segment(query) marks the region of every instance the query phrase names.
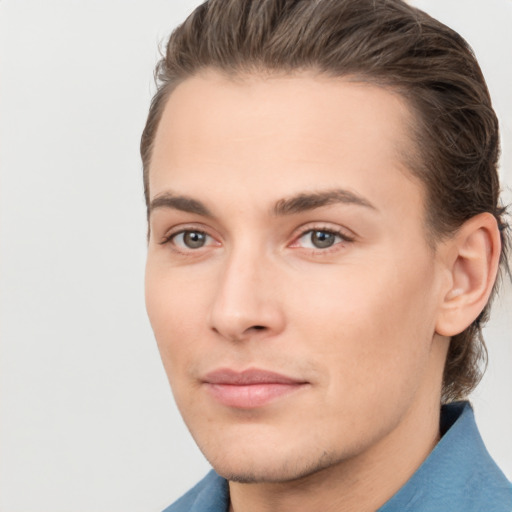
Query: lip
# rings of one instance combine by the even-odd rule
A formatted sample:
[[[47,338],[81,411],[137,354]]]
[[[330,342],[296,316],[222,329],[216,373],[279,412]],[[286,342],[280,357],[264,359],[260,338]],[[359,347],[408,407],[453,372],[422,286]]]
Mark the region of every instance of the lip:
[[[304,388],[308,382],[274,372],[260,369],[250,369],[240,372],[225,368],[208,373],[202,380],[207,392],[225,406],[244,409],[251,409],[263,406],[300,389]]]

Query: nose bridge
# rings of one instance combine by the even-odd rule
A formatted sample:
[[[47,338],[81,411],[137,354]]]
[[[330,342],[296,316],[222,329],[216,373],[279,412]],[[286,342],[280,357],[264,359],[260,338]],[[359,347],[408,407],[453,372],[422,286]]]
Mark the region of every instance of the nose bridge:
[[[211,327],[224,337],[235,340],[243,339],[251,333],[264,331],[269,332],[277,332],[282,328],[283,320],[282,315],[273,284],[273,261],[261,248],[255,249],[254,244],[246,243],[240,243],[228,252],[218,279],[217,286],[211,309]]]

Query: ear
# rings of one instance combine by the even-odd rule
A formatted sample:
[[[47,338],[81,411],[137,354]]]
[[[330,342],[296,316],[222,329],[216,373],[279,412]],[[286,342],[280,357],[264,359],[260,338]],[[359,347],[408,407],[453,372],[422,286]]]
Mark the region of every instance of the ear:
[[[444,294],[436,324],[436,332],[441,335],[450,337],[460,333],[470,325],[479,315],[487,303],[495,281],[499,264],[501,248],[501,241],[499,229],[495,217],[489,213],[482,213],[466,221],[451,239],[446,242],[444,257],[449,276],[447,290]]]

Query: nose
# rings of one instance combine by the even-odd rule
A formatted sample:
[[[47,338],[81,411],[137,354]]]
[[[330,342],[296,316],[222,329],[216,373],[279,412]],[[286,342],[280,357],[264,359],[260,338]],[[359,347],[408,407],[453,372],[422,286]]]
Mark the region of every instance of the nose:
[[[270,259],[260,254],[254,254],[251,249],[235,251],[227,258],[219,275],[218,285],[211,308],[210,321],[211,329],[226,339],[234,341],[241,341],[256,337],[260,338],[276,335],[284,329],[285,321],[284,313],[279,299],[280,294],[275,282],[275,269]]]

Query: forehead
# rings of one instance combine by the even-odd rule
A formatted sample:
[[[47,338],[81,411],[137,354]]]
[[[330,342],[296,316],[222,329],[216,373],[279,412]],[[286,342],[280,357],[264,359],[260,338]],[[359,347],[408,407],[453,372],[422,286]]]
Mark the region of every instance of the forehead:
[[[405,187],[413,188],[417,196],[421,195],[421,188],[404,163],[413,148],[409,135],[412,116],[406,103],[398,94],[378,86],[345,78],[333,78],[305,73],[291,76],[271,76],[251,75],[231,79],[211,70],[182,82],[170,95],[156,134],[149,179],[151,197],[170,189],[208,201],[222,189],[226,198],[239,197],[242,202],[250,198],[271,201],[296,192],[341,187],[386,203],[399,200],[403,195],[398,192]],[[410,208],[405,200],[403,208]]]

